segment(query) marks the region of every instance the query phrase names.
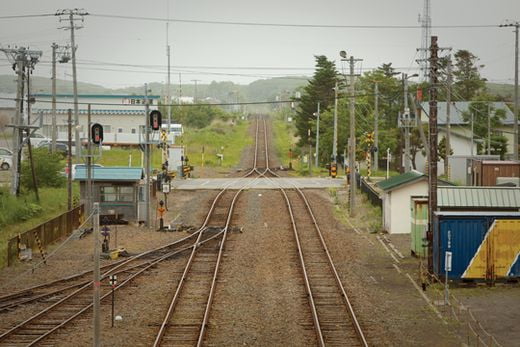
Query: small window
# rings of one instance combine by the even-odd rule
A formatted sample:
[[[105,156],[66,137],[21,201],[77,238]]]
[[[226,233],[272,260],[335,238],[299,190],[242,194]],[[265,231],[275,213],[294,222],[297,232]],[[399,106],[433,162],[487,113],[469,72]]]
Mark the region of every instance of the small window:
[[[132,134],[136,134],[136,128],[132,128],[131,131]]]
[[[118,133],[123,133],[123,128],[118,128]]]

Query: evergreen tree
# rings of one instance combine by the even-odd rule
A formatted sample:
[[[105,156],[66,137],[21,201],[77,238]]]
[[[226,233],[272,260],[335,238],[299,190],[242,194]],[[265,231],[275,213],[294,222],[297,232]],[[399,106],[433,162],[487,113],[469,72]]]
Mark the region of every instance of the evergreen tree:
[[[479,58],[472,53],[466,50],[459,50],[454,54],[455,62],[453,71],[454,79],[455,79],[454,88],[456,92],[453,99],[456,100],[458,96],[460,100],[467,101],[471,100],[481,90],[485,87],[486,79],[481,78],[479,70],[485,66],[483,65],[478,65]]]
[[[320,108],[322,113],[334,106],[334,91],[333,89],[338,78],[338,74],[335,65],[334,61],[329,61],[324,55],[315,57],[316,63],[316,70],[312,79],[304,89],[297,109],[295,122],[299,139],[299,146],[309,145],[308,134],[308,129],[311,129],[310,143],[314,145],[315,133],[315,128],[312,122],[317,118],[313,115],[317,110],[317,103],[320,102]]]

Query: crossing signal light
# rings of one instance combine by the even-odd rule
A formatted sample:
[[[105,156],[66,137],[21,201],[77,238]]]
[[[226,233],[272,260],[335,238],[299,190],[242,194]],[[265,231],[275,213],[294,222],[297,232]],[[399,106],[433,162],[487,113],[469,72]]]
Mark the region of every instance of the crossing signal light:
[[[159,110],[155,110],[151,112],[150,111],[149,118],[149,124],[153,131],[154,130],[155,131],[160,130],[162,123],[162,115]]]
[[[98,144],[102,143],[103,139],[103,127],[101,124],[97,123],[96,123],[92,125],[91,130],[91,137],[92,141],[94,144]]]

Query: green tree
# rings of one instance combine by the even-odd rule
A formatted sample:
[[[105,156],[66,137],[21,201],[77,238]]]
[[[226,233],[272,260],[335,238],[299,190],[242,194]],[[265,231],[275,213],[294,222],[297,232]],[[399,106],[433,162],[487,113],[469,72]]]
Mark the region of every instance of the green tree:
[[[445,161],[447,157],[447,156],[446,137],[444,135],[443,138],[439,142],[437,152],[438,150],[438,158],[439,162],[441,160]],[[453,153],[454,153],[452,148],[450,148],[450,151],[449,155],[453,155]]]
[[[295,122],[300,146],[308,145],[308,129],[311,129],[310,143],[314,145],[315,131],[316,127],[312,125],[316,118],[313,114],[317,111],[317,103],[320,102],[320,108],[322,113],[329,109],[334,105],[334,91],[333,89],[338,78],[338,74],[335,65],[334,61],[329,61],[325,56],[315,56],[316,64],[316,69],[313,77],[303,91],[296,113]]]
[[[479,153],[486,152],[488,133],[502,124],[502,120],[506,119],[506,113],[504,109],[497,109],[493,106],[492,97],[488,95],[480,95],[476,101],[470,103],[468,111],[462,113],[464,121],[470,123],[473,118],[474,137],[483,141],[478,144],[478,149]],[[507,151],[507,140],[505,137],[492,134],[491,148],[498,154],[500,154],[502,158]],[[494,142],[493,138],[497,139],[497,142]]]
[[[58,153],[51,154],[46,148],[37,148],[32,151],[36,177],[38,187],[62,187],[65,183],[65,177],[59,172],[63,170],[63,165],[61,161],[63,157]],[[23,188],[30,189],[34,189],[30,163],[28,154],[25,154],[26,159],[22,162],[21,171],[21,184]]]
[[[456,100],[458,96],[462,100],[468,101],[478,94],[478,92],[484,89],[486,80],[487,79],[481,78],[479,70],[485,66],[478,64],[479,58],[469,51],[467,50],[459,50],[454,54],[455,62],[453,72],[455,83],[454,82],[455,96],[451,99]]]

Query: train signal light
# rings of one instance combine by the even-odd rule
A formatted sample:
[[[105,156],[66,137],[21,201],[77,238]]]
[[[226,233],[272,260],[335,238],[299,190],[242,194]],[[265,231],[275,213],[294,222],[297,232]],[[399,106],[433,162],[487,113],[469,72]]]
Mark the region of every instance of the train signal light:
[[[91,137],[92,141],[94,144],[98,144],[102,143],[103,139],[103,127],[101,124],[97,123],[96,123],[92,125],[91,130]]]
[[[162,115],[159,110],[155,110],[151,112],[150,111],[149,118],[149,126],[155,131],[160,130],[162,123]]]

